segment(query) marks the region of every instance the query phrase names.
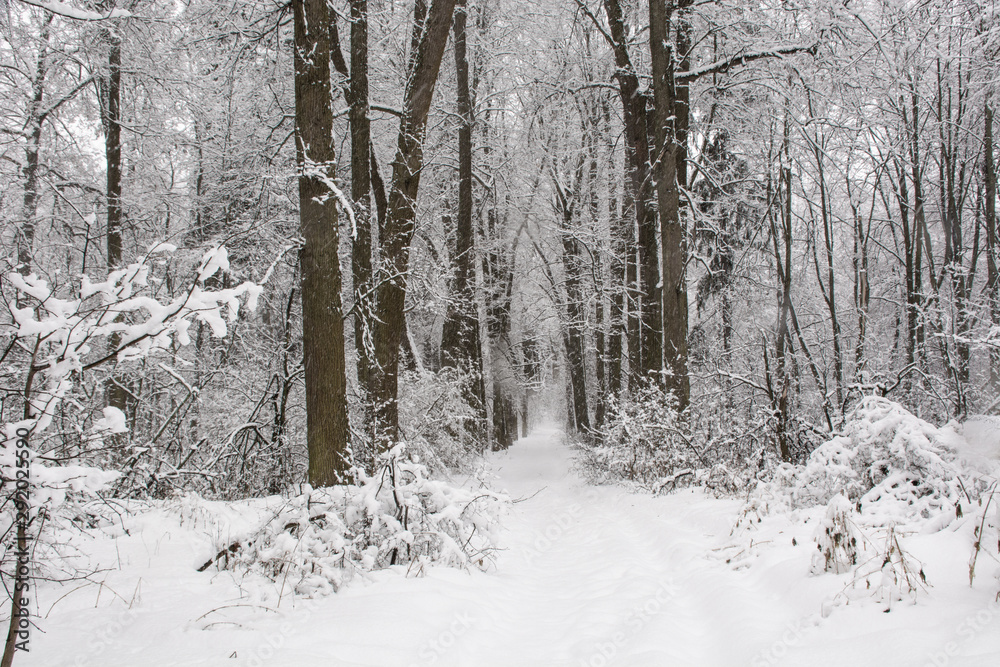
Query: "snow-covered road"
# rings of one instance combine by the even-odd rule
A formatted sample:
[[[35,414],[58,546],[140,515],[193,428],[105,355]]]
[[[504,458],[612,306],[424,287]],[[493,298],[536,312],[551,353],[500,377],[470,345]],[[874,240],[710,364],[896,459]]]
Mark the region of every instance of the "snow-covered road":
[[[775,628],[782,615],[747,581],[709,553],[730,530],[738,502],[705,499],[698,491],[664,499],[626,493],[620,488],[590,486],[574,472],[572,452],[556,429],[538,431],[490,460],[496,488],[506,490],[515,501],[505,521],[504,539],[493,574],[434,571],[425,580],[384,580],[376,587],[352,587],[341,596],[345,613],[330,621],[332,637],[310,641],[314,655],[332,655],[350,665],[645,665],[731,665],[748,663],[746,657],[766,643],[760,632]],[[384,609],[385,637],[370,643],[356,641],[361,636],[378,637],[378,608]]]
[[[506,550],[498,560],[498,571],[479,604],[481,621],[443,661],[458,664],[482,664],[493,658],[500,664],[636,664],[730,664],[732,630],[712,599],[723,593],[733,602],[740,589],[719,591],[727,585],[718,582],[709,590],[697,575],[718,532],[729,533],[729,518],[685,507],[680,511],[654,499],[623,493],[621,489],[588,485],[573,472],[571,454],[557,431],[542,431],[495,458],[498,485],[519,499],[509,520]]]
[[[540,431],[489,459],[492,485],[516,499],[504,521],[503,540],[493,573],[435,568],[419,576],[380,571],[370,582],[357,581],[336,595],[312,601],[284,597],[277,610],[269,610],[227,573],[198,574],[191,565],[206,555],[204,534],[138,525],[114,549],[122,569],[108,574],[107,588],[134,602],[131,612],[106,592],[93,603],[93,587],[57,603],[33,639],[32,654],[18,656],[18,665],[157,666],[161,665],[276,666],[532,666],[679,665],[728,667],[738,665],[1000,665],[1000,607],[967,639],[961,623],[989,605],[989,592],[961,593],[962,570],[953,564],[966,556],[958,550],[927,563],[928,575],[946,584],[939,601],[901,607],[886,615],[878,604],[840,607],[824,620],[819,609],[843,587],[843,578],[807,575],[814,523],[772,522],[759,533],[730,535],[741,504],[688,489],[662,498],[630,493],[619,487],[590,486],[574,471],[572,452],[556,429]],[[955,657],[944,652],[948,640],[962,641]]]

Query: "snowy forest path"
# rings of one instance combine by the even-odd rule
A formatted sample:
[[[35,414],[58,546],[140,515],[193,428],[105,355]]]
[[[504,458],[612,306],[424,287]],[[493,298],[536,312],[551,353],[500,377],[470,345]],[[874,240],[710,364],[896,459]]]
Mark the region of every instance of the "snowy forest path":
[[[255,525],[250,518],[221,503],[198,501],[186,512],[183,526],[175,522],[176,510],[153,511],[134,517],[129,534],[103,543],[109,568],[100,583],[120,599],[106,602],[90,587],[69,595],[69,603],[55,598],[45,603],[63,614],[58,641],[41,642],[17,662],[27,667],[102,665],[109,667],[502,667],[719,666],[743,665],[776,640],[797,614],[780,600],[790,581],[786,575],[776,581],[726,562],[718,547],[733,542],[728,533],[742,503],[688,489],[657,497],[616,486],[591,485],[577,472],[574,452],[558,429],[544,429],[518,441],[509,450],[488,454],[485,471],[490,488],[506,492],[514,500],[500,520],[494,571],[401,567],[361,575],[335,595],[311,599],[286,595],[278,601],[257,580],[220,572],[208,576],[195,570],[217,539],[208,539],[205,528],[218,525],[209,507],[224,513],[237,532]]]
[[[744,596],[760,597],[731,570],[707,559],[720,531],[725,535],[731,526],[718,512],[699,512],[697,505],[625,492],[621,487],[591,485],[575,473],[573,452],[557,429],[545,429],[519,441],[510,450],[493,455],[491,463],[498,488],[506,489],[514,499],[497,565],[498,571],[483,588],[467,632],[435,657],[438,664],[599,665],[731,665],[734,624],[727,621],[725,608],[760,609],[761,602],[740,599]],[[747,619],[732,619],[738,629],[746,626]],[[721,605],[722,600],[749,604]]]

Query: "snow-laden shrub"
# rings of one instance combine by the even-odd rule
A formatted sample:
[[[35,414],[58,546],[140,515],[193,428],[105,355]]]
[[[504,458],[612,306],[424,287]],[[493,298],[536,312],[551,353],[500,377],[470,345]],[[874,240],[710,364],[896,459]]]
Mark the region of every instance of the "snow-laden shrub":
[[[204,256],[188,289],[165,303],[156,298],[149,266],[152,255],[174,252],[175,246],[158,243],[139,261],[108,274],[106,280],[94,282],[84,275],[68,295],[36,275],[7,274],[7,281],[19,294],[7,304],[14,340],[8,349],[23,352],[16,365],[17,386],[4,395],[24,411],[25,419],[3,424],[0,458],[0,522],[4,584],[8,592],[25,588],[27,576],[48,576],[52,572],[71,572],[72,568],[52,536],[53,525],[65,526],[77,519],[76,501],[92,496],[119,477],[119,471],[106,469],[98,458],[82,456],[86,452],[46,451],[43,438],[64,403],[75,407],[71,394],[85,372],[105,364],[140,360],[176,345],[188,345],[192,323],[204,322],[216,337],[226,336],[228,322],[236,320],[241,308],[254,309],[262,287],[249,281],[230,289],[209,289],[205,282],[229,264],[225,247],[212,248]],[[118,408],[107,408],[86,434],[80,430],[80,444],[101,451],[104,438],[126,431],[125,415]],[[13,577],[15,586],[8,586],[7,577]]]
[[[677,414],[675,398],[654,384],[646,384],[633,395],[610,399],[604,427],[596,436],[578,443],[582,451],[580,462],[586,474],[597,481],[623,481],[636,483],[657,493],[668,492],[684,486],[700,486],[717,493],[730,494],[744,491],[755,481],[771,439],[768,415],[757,414],[750,418],[736,417],[717,401],[693,405],[682,415]]]
[[[821,574],[825,571],[838,574],[850,572],[850,576],[844,588],[823,603],[822,616],[828,616],[836,607],[857,602],[874,602],[884,606],[884,611],[889,613],[895,603],[907,600],[915,604],[921,594],[926,592],[929,586],[924,571],[924,566],[904,548],[895,525],[875,529],[871,538],[850,521],[850,503],[841,502],[836,512],[842,512],[847,519],[850,533],[856,540],[853,554],[856,564],[849,566],[846,562],[826,570],[817,566],[817,561],[823,561],[823,556],[814,557],[813,574]]]
[[[0,491],[4,498],[0,511],[0,580],[8,591],[12,591],[18,562],[18,538],[23,537],[30,553],[32,577],[60,581],[79,576],[70,552],[60,546],[59,532],[79,518],[78,503],[94,497],[118,477],[119,473],[80,465],[49,465],[38,459],[30,438],[36,419],[4,424],[3,448],[0,452]]]
[[[470,403],[468,386],[479,380],[470,374],[454,368],[445,368],[435,372],[426,370],[410,371],[402,374],[398,401],[400,428],[405,436],[411,457],[417,457],[436,473],[468,469],[471,462],[486,449],[485,426],[480,415]]]
[[[782,464],[769,483],[758,488],[757,494],[767,499],[769,504],[794,508],[827,504],[836,494],[843,494],[856,505],[865,525],[880,526],[919,521],[941,516],[957,516],[962,500],[973,497],[985,487],[982,478],[965,468],[954,449],[947,443],[953,436],[949,429],[940,429],[916,417],[898,404],[881,397],[870,397],[863,400],[848,417],[843,431],[813,451],[804,465]]]
[[[505,499],[489,490],[471,490],[428,478],[425,466],[405,460],[398,447],[373,477],[359,471],[356,482],[319,489],[305,488],[301,494],[286,499],[256,532],[220,548],[217,555],[205,564],[241,573],[258,573],[280,584],[283,590],[309,596],[333,593],[355,575],[400,564],[421,567],[425,564],[486,568],[490,566],[498,514]]]
[[[854,509],[850,502],[841,494],[836,494],[829,502],[825,515],[818,526],[814,538],[818,551],[814,554],[811,568],[813,573],[827,572],[840,573],[848,571],[857,564],[859,543],[858,531],[852,519]]]
[[[969,564],[969,582],[971,587],[976,575],[976,567],[980,554],[985,554],[995,561],[1000,561],[1000,489],[998,489],[998,482],[994,481],[987,492],[979,500],[980,509],[974,517],[973,537],[974,541]],[[996,574],[1000,579],[1000,570]]]
[[[632,396],[612,397],[609,401],[608,411],[601,439],[593,444],[582,443],[584,452],[583,463],[593,475],[606,479],[625,480],[654,485],[664,478],[671,477],[675,480],[693,473],[696,468],[704,466],[686,432],[687,427],[676,411],[676,400],[654,384],[645,384]]]

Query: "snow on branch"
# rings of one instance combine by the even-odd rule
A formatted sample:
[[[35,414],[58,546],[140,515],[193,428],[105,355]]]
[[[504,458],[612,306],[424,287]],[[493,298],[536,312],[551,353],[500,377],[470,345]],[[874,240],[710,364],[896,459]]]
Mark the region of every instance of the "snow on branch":
[[[121,361],[143,358],[157,350],[167,348],[174,341],[183,346],[190,342],[188,331],[193,320],[199,320],[208,325],[214,337],[224,337],[228,331],[227,322],[235,321],[242,306],[254,311],[263,286],[247,281],[233,288],[213,290],[206,287],[207,279],[230,265],[225,247],[219,246],[209,250],[202,259],[192,283],[185,292],[164,303],[144,293],[149,277],[148,257],[109,274],[106,281],[93,282],[84,275],[76,298],[63,299],[56,296],[47,282],[34,275],[8,274],[8,280],[22,295],[23,308],[14,302],[8,303],[18,338],[31,342],[27,347],[37,349],[31,372],[41,372],[45,378],[45,386],[31,398],[35,422],[33,432],[44,430],[56,405],[71,387],[73,372],[94,368],[114,359]],[[170,252],[175,248],[168,244],[157,244],[148,254]],[[113,350],[105,352],[107,341],[116,341]],[[94,349],[103,350],[95,358]]]
[[[689,82],[708,75],[726,73],[734,68],[743,66],[757,60],[773,58],[780,58],[801,53],[815,54],[818,44],[814,43],[807,45],[803,44],[780,47],[745,53],[723,59],[689,71],[675,73],[675,80],[682,82]]]
[[[32,462],[28,510],[33,516],[42,505],[60,506],[68,494],[94,494],[117,478],[119,473],[81,465],[52,465],[24,444],[50,426],[57,407],[78,380],[80,372],[112,360],[140,359],[175,342],[185,345],[191,341],[187,333],[193,319],[208,323],[214,336],[224,336],[227,331],[226,321],[236,320],[241,305],[253,311],[263,287],[250,281],[230,289],[207,289],[206,280],[216,273],[229,268],[228,254],[222,245],[211,249],[205,255],[188,290],[164,304],[149,293],[149,259],[152,255],[177,250],[173,245],[162,243],[153,246],[143,259],[119,270],[112,271],[104,281],[94,282],[83,275],[78,292],[61,299],[46,281],[33,274],[26,276],[14,272],[7,275],[9,282],[19,293],[19,298],[7,303],[17,340],[22,341],[24,350],[32,350],[30,366],[26,369],[24,396],[28,403],[25,419],[0,426],[0,478],[15,480],[15,448]],[[125,417],[119,408],[106,407],[87,437],[97,439],[128,430]],[[0,527],[11,518],[0,513]]]
[[[349,218],[351,226],[351,237],[356,239],[357,233],[357,227],[355,215],[353,207],[350,201],[341,190],[336,183],[323,163],[317,163],[312,161],[307,158],[302,170],[302,175],[308,178],[313,178],[321,182],[331,193]]]
[[[25,4],[40,8],[66,18],[82,21],[99,21],[132,17],[132,13],[123,9],[114,9],[107,13],[101,13],[77,8],[57,0],[19,0]]]

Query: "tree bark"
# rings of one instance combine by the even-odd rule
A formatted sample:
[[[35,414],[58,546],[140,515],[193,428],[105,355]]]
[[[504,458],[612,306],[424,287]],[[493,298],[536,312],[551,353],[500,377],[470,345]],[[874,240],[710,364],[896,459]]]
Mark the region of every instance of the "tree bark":
[[[630,342],[629,353],[633,361],[632,365],[639,378],[660,382],[662,377],[662,310],[656,228],[656,212],[653,201],[650,164],[649,123],[647,112],[647,97],[640,92],[638,78],[627,50],[628,37],[619,0],[604,0],[616,63],[619,95],[623,105],[626,151],[629,161],[629,174],[637,226],[637,270],[641,300],[638,304],[639,332],[634,346]]]
[[[105,95],[105,148],[107,169],[106,188],[107,222],[106,243],[108,271],[116,269],[120,266],[122,258],[122,210],[121,206],[122,184],[121,141],[121,40],[112,27],[104,31],[108,42],[109,50],[108,62],[109,66]]]
[[[350,466],[347,455],[349,429],[347,412],[343,317],[342,313],[337,200],[332,189],[335,157],[332,130],[333,120],[330,75],[329,11],[325,0],[293,0],[295,47],[295,105],[300,221],[300,229],[304,242],[300,252],[303,327],[303,361],[305,372],[309,482],[317,487],[337,484]]]
[[[118,269],[122,262],[122,228],[123,222],[121,198],[122,194],[121,117],[121,38],[116,32],[117,26],[110,26],[100,31],[109,47],[108,62],[108,74],[103,83],[103,121],[105,136],[106,174],[106,251],[108,272]],[[116,375],[111,377],[107,389],[107,400],[110,406],[126,411],[128,407],[130,392],[123,386],[124,378]],[[110,349],[117,349],[120,338],[113,336],[109,340]]]
[[[380,452],[390,449],[399,439],[397,400],[400,334],[404,329],[404,310],[410,246],[414,232],[415,206],[423,163],[422,147],[431,101],[451,23],[455,0],[434,0],[428,11],[406,87],[385,223],[381,241],[381,270],[376,295],[378,317],[374,329],[375,364],[371,387],[376,413],[376,446]]]
[[[998,274],[996,202],[997,186],[993,148],[993,125],[994,113],[992,105],[987,100],[984,111],[984,171],[985,193],[985,214],[987,257],[987,294],[991,324],[995,327],[1000,327],[1000,274]],[[994,394],[1000,391],[1000,346],[994,344],[990,349],[990,380]]]
[[[49,37],[53,14],[46,12],[39,35],[40,45],[36,63],[36,69],[32,82],[32,96],[25,125],[28,135],[25,151],[25,163],[22,171],[24,183],[22,215],[23,219],[17,238],[18,270],[23,276],[31,273],[38,203],[38,173],[42,126],[44,121],[42,107],[48,66],[47,62]]]
[[[474,121],[469,76],[466,31],[467,15],[466,0],[457,0],[454,20],[454,46],[457,80],[457,107],[460,123],[458,134],[458,203],[455,230],[455,270],[451,296],[442,332],[441,351],[441,366],[457,368],[469,372],[471,384],[466,393],[468,401],[475,409],[481,420],[485,419],[485,391],[482,374],[482,352],[476,292],[476,256],[473,211],[472,134]]]
[[[354,204],[355,225],[352,246],[352,276],[354,303],[354,335],[357,358],[356,369],[365,422],[370,432],[374,413],[369,396],[369,375],[371,371],[373,300],[372,248],[371,162],[374,158],[371,149],[369,110],[368,53],[368,0],[351,0],[351,30],[350,34],[351,56],[349,91],[349,122],[351,137],[351,193]],[[366,452],[364,464],[371,469],[373,462],[373,452]]]
[[[559,183],[555,173],[556,207],[559,218],[564,276],[565,300],[564,345],[569,368],[574,422],[577,431],[589,433],[591,424],[589,414],[587,389],[586,356],[584,340],[585,312],[583,296],[583,262],[575,228],[576,206],[583,175],[584,160],[581,155],[574,174],[574,186],[569,191]]]
[[[617,398],[622,388],[622,356],[627,334],[626,311],[626,297],[629,287],[626,269],[628,246],[627,240],[632,227],[625,211],[618,209],[622,202],[618,197],[617,191],[618,176],[615,169],[609,169],[608,178],[609,199],[608,206],[610,233],[610,251],[608,261],[609,280],[611,289],[606,358],[607,393],[609,397]],[[610,120],[610,109],[605,104],[605,120]],[[608,155],[613,157],[613,144],[608,146]]]
[[[774,195],[778,202],[780,230],[776,224],[774,212],[769,212],[776,271],[780,285],[778,304],[778,315],[775,328],[775,368],[773,382],[769,371],[767,381],[773,411],[777,420],[776,431],[778,453],[783,461],[791,461],[791,447],[789,430],[790,386],[786,343],[791,340],[788,323],[791,312],[792,265],[792,248],[793,238],[791,196],[791,171],[788,153],[788,122],[786,118],[784,130],[783,156],[777,188]],[[765,348],[765,369],[767,364]],[[768,190],[772,189],[769,181]]]
[[[676,51],[679,59],[675,67],[674,56],[668,42],[670,18],[665,2],[653,1],[649,4],[650,27],[649,32],[654,98],[654,118],[656,159],[652,166],[659,207],[661,238],[663,360],[665,373],[664,389],[675,397],[677,410],[683,412],[689,404],[690,390],[687,337],[688,315],[686,276],[687,246],[686,231],[680,213],[680,187],[686,187],[687,138],[689,121],[689,88],[686,80],[675,80],[675,73],[688,71],[691,45],[690,26],[687,10],[691,0],[678,0]]]

